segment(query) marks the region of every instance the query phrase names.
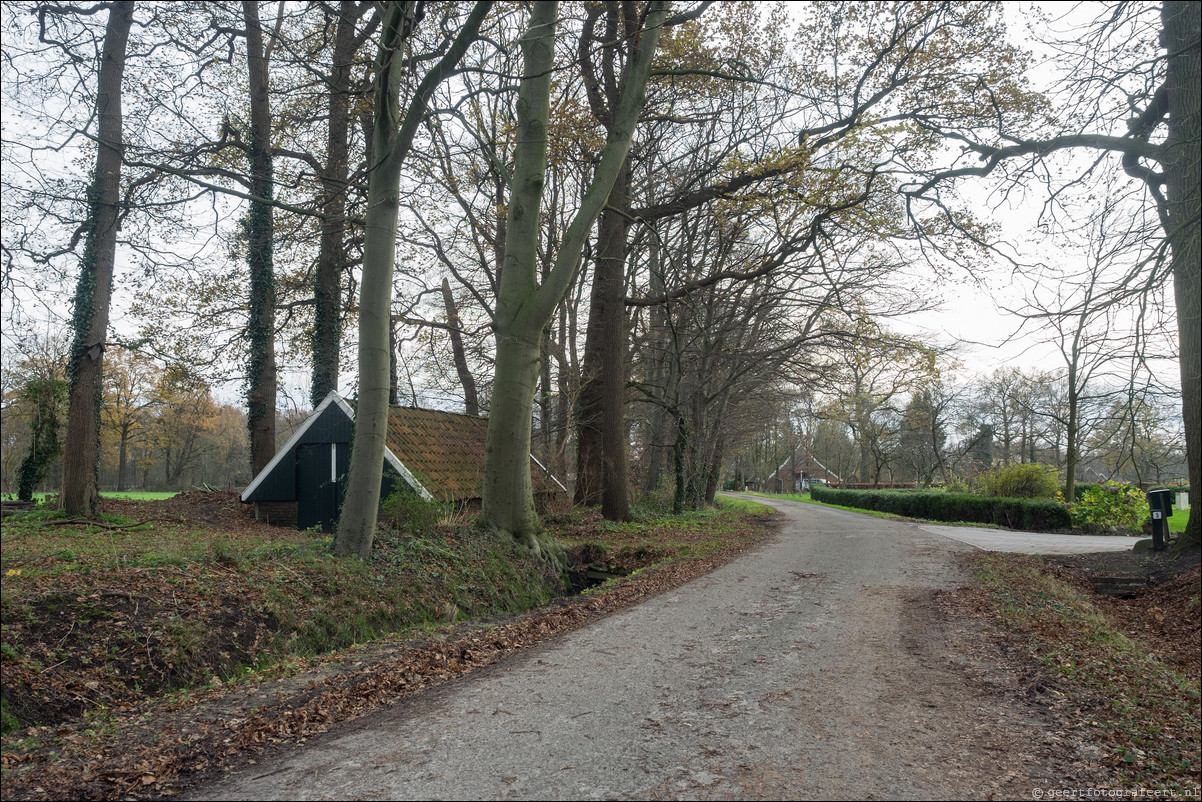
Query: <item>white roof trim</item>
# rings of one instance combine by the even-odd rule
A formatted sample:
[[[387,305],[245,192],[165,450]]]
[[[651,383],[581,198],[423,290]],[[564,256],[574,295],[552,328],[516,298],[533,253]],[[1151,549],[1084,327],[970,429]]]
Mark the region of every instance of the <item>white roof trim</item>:
[[[837,482],[842,483],[841,477],[829,469],[824,465],[816,458],[812,454],[810,455],[814,462],[816,464],[826,472],[829,476],[833,476]]]
[[[539,468],[553,481],[558,485],[563,492],[568,493],[567,489],[555,476],[551,474],[545,466],[531,453],[530,457]]]
[[[333,403],[337,403],[353,418],[353,414],[347,405],[335,392],[331,392],[318,406],[310,416],[304,420],[292,436],[277,452],[272,459],[255,477],[241,495],[240,500],[246,502],[248,497],[277,466],[285,454],[292,450],[297,444],[301,438],[325,409]]]
[[[824,465],[810,452],[806,450],[805,455],[829,475],[834,477],[836,481],[841,483],[842,479],[838,475],[831,471]],[[799,444],[790,455],[775,471],[771,476],[777,476],[784,468],[788,464],[795,458],[798,451],[803,447]]]
[[[410,486],[426,501],[434,501],[434,497],[414,476],[407,468],[391,451],[386,445],[385,447],[385,459]]]
[[[348,417],[353,423],[354,419],[354,411],[341,396],[332,391],[300,426],[284,446],[279,449],[273,458],[242,493],[240,499],[245,502],[250,494],[261,484],[262,480],[275,469],[285,454],[292,450],[304,434],[325,409],[332,404],[336,404]],[[385,459],[410,486],[426,501],[433,501],[434,497],[414,476],[389,448],[385,446]]]

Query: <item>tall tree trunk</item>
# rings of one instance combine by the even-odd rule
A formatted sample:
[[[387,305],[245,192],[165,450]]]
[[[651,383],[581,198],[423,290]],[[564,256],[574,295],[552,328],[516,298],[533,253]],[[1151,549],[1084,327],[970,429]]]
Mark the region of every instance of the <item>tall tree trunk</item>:
[[[117,491],[123,492],[127,489],[126,484],[128,445],[130,434],[130,424],[127,422],[121,424],[120,435],[117,486]]]
[[[540,352],[540,367],[538,391],[537,397],[540,422],[538,452],[544,465],[548,465],[553,450],[554,406],[554,396],[551,372],[552,352],[554,343],[552,330],[549,324],[543,331]]]
[[[720,477],[721,465],[724,453],[724,441],[720,432],[717,443],[709,462],[705,488],[704,500],[706,504],[711,506],[715,504],[715,498]],[[793,492],[791,487],[785,492]]]
[[[475,41],[492,2],[477,2],[448,50],[421,80],[403,116],[400,101],[400,78],[407,65],[403,47],[418,19],[416,2],[390,2],[383,12],[385,16],[376,63],[375,113],[372,135],[373,160],[369,180],[359,324],[359,394],[346,494],[334,544],[335,554],[370,557],[378,513],[389,410],[391,310],[401,167],[435,89],[453,70],[471,42]]]
[[[1069,365],[1068,378],[1068,402],[1066,436],[1065,471],[1065,481],[1064,498],[1069,503],[1074,503],[1077,463],[1079,416],[1080,399],[1077,384],[1077,371],[1075,360],[1079,357],[1075,349],[1073,355],[1074,364]]]
[[[252,193],[257,199],[251,201],[245,226],[248,243],[248,260],[250,275],[250,312],[248,324],[249,355],[248,378],[248,427],[250,432],[252,473],[256,475],[274,458],[276,447],[276,406],[277,380],[274,340],[276,295],[273,264],[273,239],[274,231],[272,201],[274,189],[268,66],[256,0],[243,0],[248,56],[250,99],[250,123],[249,150]]]
[[[74,335],[70,361],[69,407],[63,466],[62,504],[69,516],[94,516],[98,507],[97,479],[103,355],[106,339],[114,273],[123,145],[121,91],[129,35],[133,19],[134,1],[119,1],[110,6],[97,85],[98,144],[96,166],[88,194],[89,204],[86,239],[74,301],[73,320]]]
[[[675,486],[673,502],[673,513],[679,515],[684,512],[686,503],[688,474],[686,462],[690,438],[686,417],[681,411],[675,411],[676,437],[673,452],[673,459]]]
[[[476,383],[467,363],[457,309],[448,278],[443,277],[441,288],[450,336],[454,362],[464,394],[466,415],[479,416],[479,407]]]
[[[323,215],[315,280],[315,297],[311,402],[315,407],[330,393],[337,389],[339,369],[341,337],[341,304],[342,274],[345,267],[346,197],[349,171],[348,142],[351,62],[354,55],[356,22],[363,8],[353,0],[341,0],[336,24],[332,69],[330,75],[325,169],[321,178],[321,206]]]
[[[395,126],[400,115],[399,100],[403,43],[409,36],[415,23],[415,2],[390,3],[377,58],[376,114],[372,142],[373,163],[369,175],[362,277],[360,289],[358,362],[359,388],[347,488],[334,546],[335,554],[370,557],[378,511],[388,420],[391,380],[393,274],[395,265],[395,243],[399,204],[399,181],[402,159],[393,157]]]
[[[594,273],[594,288],[586,332],[580,389],[573,413],[573,421],[576,434],[576,477],[574,489],[574,504],[584,506],[594,506],[600,504],[603,494],[604,447],[602,432],[603,388],[601,373],[602,352],[599,343],[603,338],[601,332],[605,316],[600,306],[599,293],[596,289],[596,273]]]
[[[624,520],[629,517],[627,480],[628,466],[624,419],[626,329],[625,310],[625,265],[630,202],[628,196],[629,164],[624,164],[600,220],[584,360],[584,380],[577,406],[577,477],[575,491],[575,503],[589,505],[602,504],[602,515],[611,520]]]
[[[658,393],[665,401],[668,396],[667,386],[669,371],[666,362],[668,333],[667,329],[668,313],[666,305],[655,305],[648,310],[649,320],[648,345],[651,353],[648,381],[651,391]],[[644,493],[655,493],[660,486],[668,445],[670,415],[665,406],[657,405],[652,412],[647,446],[648,462],[643,485]],[[660,265],[658,239],[652,237],[648,262],[650,292],[654,297],[664,293],[664,283]]]
[[[625,296],[626,258],[630,203],[628,197],[630,169],[628,160],[623,166],[601,218],[599,251],[596,263],[595,286],[600,286],[603,296],[602,356],[600,370],[602,404],[601,409],[603,460],[603,482],[602,515],[609,520],[620,521],[629,520],[628,461],[628,442],[625,417],[626,354],[628,340],[624,300]]]
[[[504,329],[510,334],[498,342],[493,393],[490,407],[484,466],[482,519],[486,525],[507,533],[535,554],[553,561],[562,560],[562,551],[555,542],[544,534],[534,506],[530,462],[530,449],[534,393],[539,371],[539,346],[538,333],[522,337],[516,333],[523,326],[515,320]]]
[[[573,359],[569,361],[569,349],[574,347],[574,335],[575,315],[569,315],[566,304],[561,304],[559,311],[559,339],[556,343],[558,369],[556,378],[557,392],[555,418],[556,422],[555,441],[555,472],[561,474],[565,472],[565,452],[570,429],[570,422],[573,402],[579,377]]]
[[[1168,0],[1162,7],[1163,44],[1168,54],[1166,84],[1169,93],[1165,167],[1167,210],[1170,226],[1167,232],[1171,258],[1180,342],[1180,365],[1185,435],[1190,484],[1196,495],[1202,487],[1202,315],[1202,247],[1200,243],[1200,218],[1202,214],[1202,167],[1199,162],[1199,144],[1202,139],[1202,103],[1202,69],[1199,50],[1202,5],[1191,1]],[[1202,542],[1202,515],[1192,515],[1180,540],[1181,546],[1195,546]]]
[[[624,299],[625,267],[630,204],[629,197],[630,168],[628,160],[623,162],[600,221],[584,361],[584,381],[578,402],[576,503],[592,505],[601,502],[603,516],[614,521],[628,519],[628,461],[624,421],[626,327]],[[615,111],[624,89],[625,77],[619,70],[620,56],[633,53],[635,45],[636,15],[632,5],[617,2],[589,7],[579,47],[582,76],[593,117],[611,133],[616,122]],[[600,64],[594,62],[591,48],[600,47]],[[604,21],[603,31],[598,32],[598,23]]]
[[[389,333],[389,385],[388,402],[390,406],[399,405],[401,398],[399,388],[399,345],[397,333],[398,322],[395,317],[390,320]],[[412,402],[416,406],[416,397]]]

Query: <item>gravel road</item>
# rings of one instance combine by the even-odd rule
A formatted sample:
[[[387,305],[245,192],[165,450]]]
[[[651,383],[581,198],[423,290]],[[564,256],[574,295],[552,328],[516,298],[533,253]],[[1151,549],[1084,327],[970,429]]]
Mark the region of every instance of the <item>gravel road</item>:
[[[1062,788],[1085,756],[1060,736],[1044,705],[1020,696],[975,621],[948,614],[938,592],[965,583],[954,554],[970,547],[908,525],[809,505],[778,502],[786,520],[775,540],[699,580],[420,696],[232,775],[218,785],[191,791],[195,799],[374,799],[755,798],[852,799],[1029,798],[1035,788]]]

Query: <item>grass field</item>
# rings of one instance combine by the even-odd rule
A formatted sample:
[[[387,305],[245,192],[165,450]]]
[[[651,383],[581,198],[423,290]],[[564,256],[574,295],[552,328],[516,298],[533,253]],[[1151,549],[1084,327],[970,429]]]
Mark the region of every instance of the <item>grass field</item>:
[[[143,501],[150,500],[164,500],[179,494],[175,491],[101,491],[100,496],[107,498],[126,499]],[[52,493],[34,493],[34,499],[39,502],[45,501],[46,497],[56,495]],[[5,494],[6,498],[10,497],[16,498],[15,494]]]
[[[1175,509],[1173,514],[1169,519],[1170,532],[1184,532],[1189,519],[1190,508],[1184,509]]]

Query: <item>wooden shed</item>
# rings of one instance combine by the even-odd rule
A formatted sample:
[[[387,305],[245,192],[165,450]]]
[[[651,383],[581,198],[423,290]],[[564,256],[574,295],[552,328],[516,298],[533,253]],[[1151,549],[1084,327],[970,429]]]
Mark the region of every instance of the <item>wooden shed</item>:
[[[319,526],[329,532],[337,522],[341,508],[353,431],[354,411],[351,405],[335,393],[329,394],[243,492],[240,500],[255,504],[256,519],[303,529]],[[424,498],[468,506],[478,503],[481,495],[481,473],[488,419],[441,411],[392,406],[389,412],[381,499],[399,488],[408,489]],[[536,496],[548,498],[567,491],[532,455],[531,473]]]

